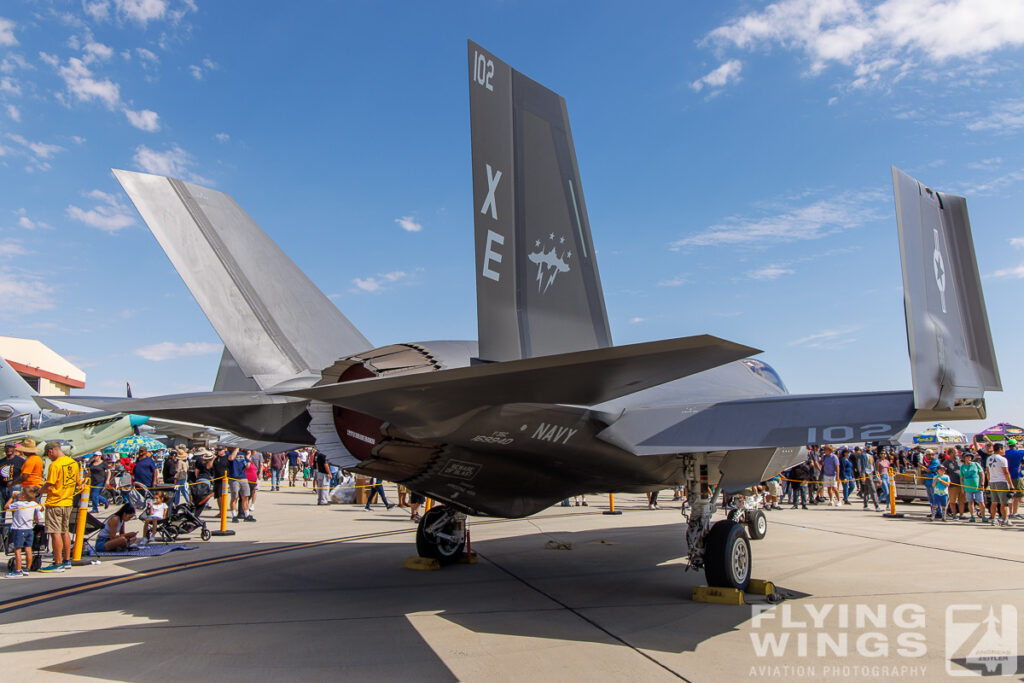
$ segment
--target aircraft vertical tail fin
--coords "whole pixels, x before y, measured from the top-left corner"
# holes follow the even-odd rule
[[[241,208],[228,195],[182,181],[161,176],[116,170],[114,173],[224,343],[238,374],[265,387],[304,372],[318,373],[344,355],[369,349],[371,344]]]
[[[13,398],[20,399],[28,399],[30,400],[39,395],[6,360],[0,357],[0,400]]]
[[[893,176],[904,284],[905,308],[914,390],[914,402],[920,419],[931,419],[943,411],[977,408],[983,413],[983,395],[986,390],[1002,390],[976,259],[965,198],[934,191],[894,167]]]
[[[608,347],[612,342],[564,98],[516,71],[470,40],[468,47],[470,84],[478,319],[480,359],[500,361]]]

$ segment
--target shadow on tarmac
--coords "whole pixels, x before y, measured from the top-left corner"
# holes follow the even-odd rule
[[[704,583],[703,572],[687,572],[679,561],[683,548],[680,524],[523,535],[474,543],[481,558],[478,565],[455,565],[433,573],[404,570],[403,560],[415,551],[407,536],[339,543],[181,570],[73,595],[0,614],[0,623],[24,623],[21,642],[0,647],[0,655],[61,650],[64,660],[41,669],[119,681],[162,681],[177,679],[263,680],[276,677],[318,680],[351,676],[366,680],[414,678],[423,681],[457,680],[431,644],[433,631],[457,649],[459,640],[503,636],[611,644],[674,653],[694,650],[702,641],[732,630],[751,617],[751,608],[696,603],[688,599],[693,587]],[[95,613],[95,629],[62,632],[60,623],[37,624],[34,620]],[[271,544],[219,540],[235,553],[272,548]],[[571,545],[571,550],[545,550],[548,540]]]

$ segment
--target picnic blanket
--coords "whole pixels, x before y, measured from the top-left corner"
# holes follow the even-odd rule
[[[154,557],[163,555],[178,550],[193,550],[198,546],[170,545],[158,545],[154,544],[145,546],[134,550],[129,550],[118,552],[96,552],[92,547],[88,548],[88,554],[93,556],[102,557]]]

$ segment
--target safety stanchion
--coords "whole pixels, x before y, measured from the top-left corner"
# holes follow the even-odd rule
[[[80,497],[75,533],[75,539],[71,559],[72,565],[80,565],[91,564],[87,561],[83,562],[81,558],[83,550],[86,523],[87,519],[90,490],[90,485],[88,479],[84,484]]]
[[[234,535],[236,531],[227,529],[228,488],[229,487],[227,475],[222,475],[222,487],[220,499],[220,529],[211,532],[211,536],[227,536]]]
[[[889,469],[889,512],[882,515],[887,518],[903,518],[905,513],[897,513],[895,506],[896,497],[895,478],[895,474],[894,470],[891,466]]]
[[[603,512],[603,514],[608,515],[618,515],[622,514],[621,511],[615,510],[614,493],[609,493],[609,510]]]

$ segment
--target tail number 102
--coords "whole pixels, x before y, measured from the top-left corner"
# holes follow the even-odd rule
[[[494,74],[494,61],[476,51],[474,51],[473,81],[483,86],[490,91],[493,91],[493,86],[491,80]]]
[[[859,442],[868,442],[891,437],[893,429],[889,424],[874,423],[856,427],[845,425],[841,425],[822,427],[809,427],[807,433],[807,444],[828,443]]]

